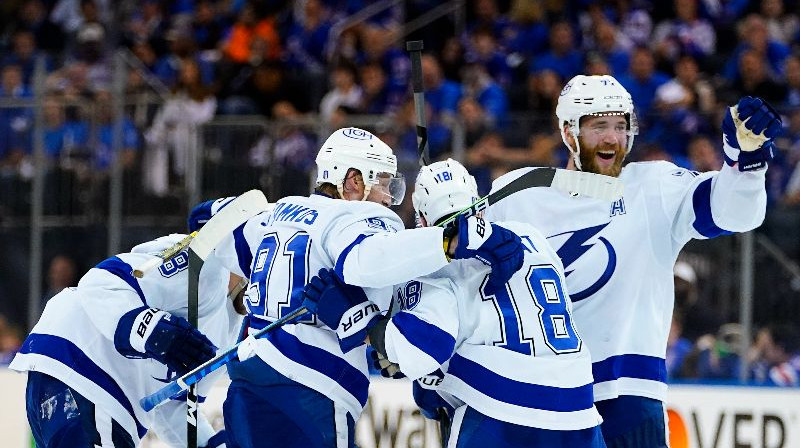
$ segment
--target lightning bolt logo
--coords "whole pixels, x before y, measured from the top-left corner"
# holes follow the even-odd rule
[[[593,247],[595,243],[586,243],[606,227],[609,223],[599,225],[574,231],[561,233],[550,237],[551,238],[563,235],[570,234],[570,236],[557,251],[557,255],[560,257],[565,268],[565,276],[569,276],[575,270],[567,270],[571,265]],[[571,292],[570,296],[573,302],[580,301],[589,297],[600,289],[609,281],[615,270],[616,266],[616,253],[613,247],[607,239],[603,237],[598,237],[597,240],[601,243],[608,253],[608,263],[599,278],[587,288],[581,291]]]

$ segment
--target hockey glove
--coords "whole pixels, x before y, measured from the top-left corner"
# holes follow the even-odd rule
[[[376,323],[381,315],[377,305],[369,301],[362,288],[345,284],[329,269],[321,269],[318,274],[305,286],[303,306],[316,315],[326,325],[335,331],[339,340],[341,349],[346,352],[364,343],[369,328]]]
[[[219,431],[208,440],[207,444],[199,448],[226,448],[227,438],[226,432],[224,429]]]
[[[200,229],[213,216],[236,197],[227,197],[215,200],[211,200],[203,202],[195,206],[190,212],[187,222],[188,229],[190,233]]]
[[[780,132],[782,128],[782,122],[779,114],[770,105],[759,98],[746,96],[741,99],[736,106],[728,108],[722,124],[724,153],[726,163],[731,166],[738,162],[738,169],[743,172],[765,168],[767,164],[773,157],[774,146],[773,140]]]
[[[172,370],[181,375],[215,356],[216,348],[207,337],[193,327],[183,318],[158,309],[142,307],[128,312],[120,319],[115,334],[114,342],[117,349],[123,356],[135,359],[152,358],[166,365]]]
[[[434,388],[427,387],[418,380],[413,382],[413,398],[424,416],[430,419],[437,420],[441,419],[440,409],[445,409],[448,414],[452,417],[454,408],[444,400]]]
[[[507,229],[474,216],[466,219],[463,215],[458,218],[459,222],[458,241],[454,254],[454,259],[476,258],[493,268],[489,278],[489,283],[496,288],[505,284],[522,265],[524,257],[524,247],[519,236]]]
[[[371,350],[370,355],[372,359],[372,364],[374,368],[380,372],[381,376],[392,379],[401,379],[406,377],[400,370],[399,364],[393,363],[376,350]]]

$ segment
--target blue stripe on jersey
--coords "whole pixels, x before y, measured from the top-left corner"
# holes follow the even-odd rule
[[[244,272],[244,277],[249,279],[251,273],[252,253],[243,232],[245,223],[233,230],[234,244],[240,269]]]
[[[651,356],[631,354],[625,354],[610,357],[602,361],[593,363],[592,367],[592,371],[595,383],[613,380],[623,377],[634,378],[657,381],[665,383],[667,378],[665,359]]]
[[[457,377],[476,390],[489,397],[509,404],[528,408],[558,412],[571,412],[589,409],[593,407],[593,387],[592,383],[569,388],[562,388],[528,383],[510,379],[456,353],[451,359],[448,368],[447,374]]]
[[[734,232],[725,230],[717,226],[713,219],[711,208],[711,189],[712,179],[706,179],[698,185],[693,194],[693,207],[695,215],[695,219],[693,226],[700,234],[708,238],[713,238],[722,235],[728,235]]]
[[[448,333],[438,327],[427,322],[410,313],[402,312],[392,317],[392,322],[397,328],[407,341],[436,360],[440,365],[448,360],[452,354],[455,344],[455,339]]]
[[[112,377],[96,364],[78,347],[68,340],[58,336],[32,333],[27,337],[19,351],[21,353],[34,353],[53,359],[67,366],[80,375],[99,386],[113,397],[125,408],[135,421],[139,438],[144,437],[147,430],[137,419],[130,401],[117,383]]]
[[[114,256],[99,263],[95,268],[105,270],[111,273],[124,281],[135,290],[144,304],[147,305],[145,296],[136,278],[132,274],[133,268],[118,257]]]
[[[347,256],[354,247],[360,243],[365,239],[372,235],[361,234],[350,244],[343,250],[337,259],[334,267],[334,271],[341,280],[346,283],[343,272],[344,264]]]
[[[330,378],[350,393],[361,403],[362,407],[366,405],[368,394],[369,380],[363,373],[354,367],[345,360],[325,350],[302,342],[295,336],[279,327],[276,331],[267,334],[266,338],[285,356],[289,359],[304,366],[314,370]]]

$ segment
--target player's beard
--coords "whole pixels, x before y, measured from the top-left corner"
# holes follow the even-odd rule
[[[621,172],[622,164],[625,157],[625,149],[620,145],[614,145],[614,147],[604,146],[588,147],[579,136],[580,146],[580,153],[581,171],[606,175],[614,177],[618,177]],[[614,149],[615,152],[612,164],[605,166],[600,166],[597,161],[597,152],[602,149]]]

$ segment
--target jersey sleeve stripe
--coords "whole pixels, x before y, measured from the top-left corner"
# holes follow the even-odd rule
[[[116,276],[125,282],[138,294],[144,305],[147,305],[145,297],[137,279],[133,275],[133,268],[118,257],[114,256],[107,259],[99,263],[95,268],[104,270]]]
[[[352,250],[354,248],[365,239],[372,234],[361,234],[350,244],[344,249],[338,257],[335,264],[334,269],[336,274],[343,282],[348,283],[344,277],[344,264],[348,255]]]
[[[19,352],[25,354],[32,353],[41,355],[55,360],[69,367],[79,375],[86,378],[99,386],[120,403],[130,414],[136,423],[137,431],[140,438],[144,436],[147,430],[137,419],[130,401],[116,381],[96,364],[78,347],[67,339],[52,335],[32,333],[26,338]]]
[[[245,223],[236,228],[233,232],[234,241],[234,245],[240,269],[245,276],[245,278],[249,278],[251,274],[252,252],[244,235],[244,229]]]
[[[278,330],[268,334],[265,338],[284,356],[290,360],[314,370],[330,378],[350,393],[360,402],[362,407],[366,405],[368,394],[369,380],[363,373],[354,367],[345,360],[323,349],[304,343],[295,336],[280,328]]]
[[[509,404],[527,408],[558,412],[571,412],[592,409],[594,404],[593,395],[593,387],[591,383],[571,388],[564,388],[527,383],[513,380],[494,372],[475,362],[456,353],[451,359],[448,368],[447,374],[456,377],[477,391],[493,399]]]
[[[595,383],[615,380],[622,377],[635,378],[662,382],[666,382],[667,376],[665,359],[656,357],[643,355],[626,354],[624,355],[613,356],[601,361],[593,363],[592,368]]]
[[[392,322],[398,330],[408,342],[416,347],[436,360],[440,365],[446,362],[452,354],[455,346],[455,340],[453,336],[438,327],[423,320],[412,314],[405,312],[396,314],[392,319]]]
[[[706,179],[698,185],[693,194],[693,208],[695,215],[695,220],[692,225],[696,231],[705,237],[712,238],[722,235],[728,235],[734,232],[725,230],[717,226],[713,219],[711,208],[711,193],[712,179]]]

